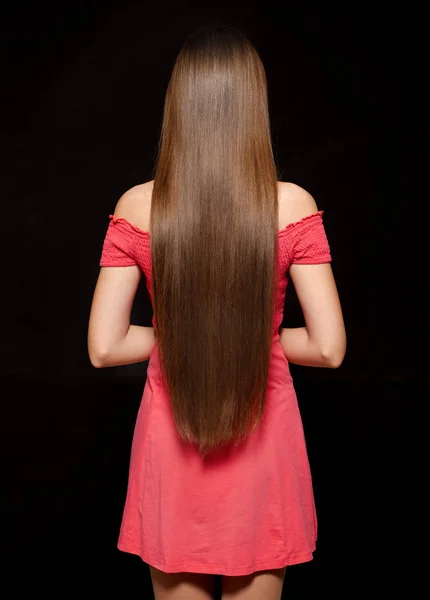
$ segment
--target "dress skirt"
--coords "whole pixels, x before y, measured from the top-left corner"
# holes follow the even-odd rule
[[[189,572],[236,576],[311,561],[316,546],[317,522],[311,476],[302,421],[288,363],[277,334],[273,336],[272,351],[263,417],[257,429],[238,447],[219,451],[203,461],[194,446],[181,441],[176,430],[167,390],[162,384],[157,343],[153,348],[148,366],[147,377],[136,422],[132,445],[127,493],[118,543],[119,550],[140,556],[142,560],[164,572]]]

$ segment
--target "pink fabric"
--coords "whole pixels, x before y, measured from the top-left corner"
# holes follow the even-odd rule
[[[272,351],[263,418],[258,428],[240,447],[219,452],[204,463],[192,445],[181,443],[176,430],[167,391],[162,382],[157,344],[153,348],[149,361],[146,381],[134,431],[127,494],[118,543],[119,550],[139,555],[147,563],[166,572],[189,572],[228,575],[243,575],[262,570],[279,568],[312,560],[317,538],[317,519],[312,486],[312,480],[302,422],[288,362],[280,346],[278,331],[282,321],[289,266],[293,264],[317,264],[331,261],[330,250],[322,220],[323,210],[286,226],[279,233],[278,281]],[[145,276],[148,291],[152,301],[151,279],[150,235],[124,219],[111,216],[104,242],[100,267],[139,265]]]

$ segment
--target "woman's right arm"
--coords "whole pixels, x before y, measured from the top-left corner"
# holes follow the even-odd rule
[[[291,363],[306,366],[336,368],[341,365],[346,351],[346,335],[342,311],[335,281],[330,263],[321,264],[291,264],[290,269],[290,277],[292,281],[305,319],[306,327],[293,329],[281,328],[280,333],[280,342],[287,360]]]

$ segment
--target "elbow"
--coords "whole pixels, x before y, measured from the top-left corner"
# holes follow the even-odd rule
[[[332,354],[334,355],[324,356],[324,363],[327,368],[336,369],[340,367],[343,362],[344,356],[345,355],[338,355]]]
[[[102,357],[93,355],[89,355],[90,361],[93,367],[98,368],[96,369],[102,368],[106,366],[104,359]]]
[[[89,349],[88,353],[90,361],[93,367],[98,368],[96,369],[107,367],[108,365],[107,358],[107,354],[103,352],[98,352],[93,349]]]
[[[346,352],[346,345],[344,344],[339,347],[335,348],[322,352],[323,363],[325,367],[333,369],[337,369],[342,365]]]
[[[104,338],[107,337],[100,332],[98,332],[96,327],[89,325],[87,336],[87,350],[89,359],[92,366],[98,369],[103,368],[107,366],[108,348],[111,341]]]
[[[90,361],[93,367],[97,368],[98,369],[103,368],[106,366],[102,359],[98,358],[91,358],[90,356]]]

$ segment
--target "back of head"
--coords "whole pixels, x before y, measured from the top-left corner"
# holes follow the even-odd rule
[[[262,415],[273,333],[273,305],[276,280],[278,213],[278,173],[272,150],[266,77],[263,65],[254,47],[242,33],[227,25],[201,28],[189,36],[178,54],[166,93],[162,128],[154,172],[151,218],[152,291],[159,354],[172,405],[175,420],[181,440],[196,444],[204,457],[214,450],[243,440]]]

